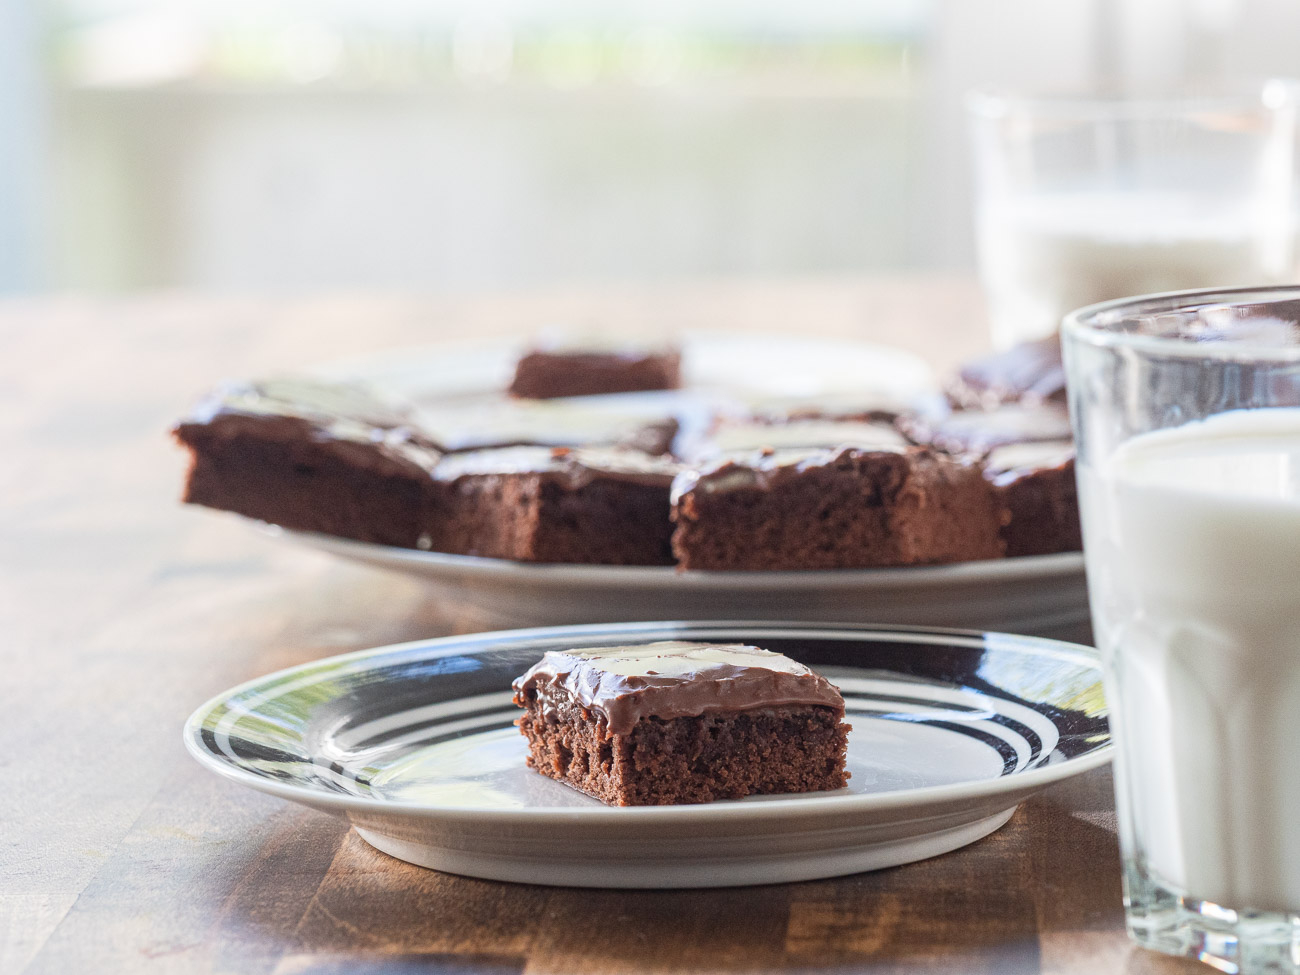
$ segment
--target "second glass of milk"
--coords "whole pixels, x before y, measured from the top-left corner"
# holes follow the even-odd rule
[[[995,345],[1002,347],[1051,334],[1070,309],[1123,296],[1181,289],[1265,284],[1294,280],[1293,163],[1297,98],[1294,84],[1275,81],[1240,95],[1167,98],[1093,97],[1019,97],[982,91],[968,95],[976,168],[976,229],[981,278],[987,296]]]
[[[1086,308],[1066,317],[1063,334],[1072,418],[1075,425],[1086,559],[1094,627],[1105,670],[1106,692],[1117,749],[1115,777],[1129,931],[1140,944],[1163,952],[1202,958],[1225,972],[1300,971],[1300,536],[1300,287],[1202,292],[1131,299]]]

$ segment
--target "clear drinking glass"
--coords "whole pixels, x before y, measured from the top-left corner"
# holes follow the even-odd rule
[[[1129,299],[1087,307],[1066,317],[1063,331],[1094,631],[1104,660],[1106,692],[1117,749],[1115,774],[1128,930],[1145,947],[1207,961],[1225,972],[1300,970],[1300,287],[1187,292]]]
[[[1099,301],[1175,289],[1280,283],[1294,280],[1294,223],[1292,205],[1297,94],[1294,82],[1274,81],[1235,95],[1140,99],[1115,97],[1020,97],[979,91],[967,96],[974,144],[977,248],[982,282],[988,299],[994,344],[1001,348],[1053,333],[1066,311]]]

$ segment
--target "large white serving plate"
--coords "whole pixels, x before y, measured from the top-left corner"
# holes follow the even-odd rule
[[[225,692],[194,712],[184,731],[185,746],[206,767],[241,784],[346,817],[372,846],[409,862],[450,872],[506,881],[594,887],[700,887],[789,882],[889,867],[951,851],[983,837],[1005,823],[1020,802],[1044,786],[1108,762],[1110,742],[1098,660],[1089,648],[1039,639],[964,631],[745,622],[631,624],[524,630],[425,641],[340,656],[273,674]],[[549,649],[643,642],[664,639],[740,641],[777,650],[817,668],[841,688],[850,722],[848,788],[836,792],[661,807],[611,808],[525,768],[525,743],[513,725],[510,682]]]
[[[735,618],[951,626],[1012,632],[1090,643],[1091,635],[1082,553],[1066,553],[928,567],[818,571],[748,572],[681,572],[672,567],[646,567],[538,564],[394,548],[317,534],[272,530],[286,538],[343,557],[426,578],[432,595],[479,628],[650,620]]]
[[[869,397],[880,399],[906,401],[936,390],[934,373],[921,358],[905,350],[866,342],[808,336],[691,331],[677,337],[683,354],[682,381],[684,389],[749,399],[824,398],[833,400]],[[316,366],[309,371],[322,378],[366,382],[402,398],[429,405],[448,404],[501,394],[510,383],[515,363],[528,344],[521,339],[490,339],[436,344]]]
[[[1083,558],[1076,553],[931,567],[805,572],[678,572],[670,567],[542,565],[392,548],[314,534],[272,529],[293,542],[426,579],[432,596],[483,628],[643,620],[732,618],[895,623],[988,629],[1091,642]],[[704,396],[770,402],[810,397],[851,403],[868,391],[887,400],[904,402],[935,393],[934,374],[920,358],[902,350],[864,342],[783,335],[689,332],[681,336],[686,386]],[[501,395],[523,346],[519,340],[489,340],[431,346],[317,367],[313,372],[324,377],[360,381],[431,408],[455,407]]]

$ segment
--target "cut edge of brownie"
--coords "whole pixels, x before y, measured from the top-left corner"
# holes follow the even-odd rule
[[[908,452],[911,463],[907,478],[889,510],[890,531],[898,543],[900,563],[905,565],[938,564],[995,559],[1005,556],[1006,547],[1002,532],[1007,518],[980,466],[970,458],[951,457],[923,448]]]
[[[823,451],[811,461],[760,470],[732,460],[680,477],[675,485],[673,549],[680,569],[762,571],[888,567],[997,558],[1005,552],[1000,532],[1003,516],[978,465],[918,447],[895,452],[847,449]]]
[[[575,450],[531,447],[500,449],[449,457],[434,473],[443,489],[447,512],[437,544],[452,553],[543,563],[571,563],[614,565],[672,565],[670,490],[676,463],[622,448]]]
[[[599,479],[571,488],[549,473],[518,473],[464,477],[448,489],[446,500],[449,514],[438,542],[445,552],[540,563],[565,563],[619,565],[672,565],[668,487]]]
[[[845,756],[849,726],[842,721],[843,709],[814,705],[757,708],[668,719],[642,717],[628,734],[607,734],[602,723],[584,715],[576,704],[560,708],[558,714],[545,716],[534,694],[517,723],[530,744],[529,767],[613,806],[692,804],[756,795],[832,791],[846,786]]]
[[[906,477],[904,454],[846,449],[812,452],[822,461],[800,469],[792,464],[759,471],[744,460],[731,459],[710,466],[697,476],[693,471],[675,482],[672,516],[675,524],[672,545],[680,570],[734,570],[833,569],[896,563],[899,557],[896,542],[889,534],[885,508]]]
[[[1005,523],[1002,531],[1008,557],[1042,555],[1082,550],[1083,544],[1073,446],[1056,445],[1057,456],[1051,456],[1052,445],[1032,445],[1041,448],[1041,456],[1034,462],[999,469],[995,466],[986,469],[986,475],[1005,514]],[[990,461],[1009,454],[1008,449],[990,454]]]

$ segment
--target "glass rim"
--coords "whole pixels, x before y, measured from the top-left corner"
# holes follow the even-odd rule
[[[1069,91],[1029,93],[994,87],[981,87],[966,91],[963,98],[967,111],[974,116],[992,120],[1020,113],[1028,113],[1045,117],[1089,119],[1115,118],[1174,117],[1216,111],[1252,111],[1271,112],[1300,105],[1300,78],[1271,77],[1223,89],[1136,95],[1114,92]]]
[[[1110,324],[1132,317],[1190,312],[1209,306],[1260,304],[1283,300],[1300,301],[1300,284],[1197,289],[1164,292],[1114,299],[1082,307],[1064,315],[1061,327],[1062,337],[1098,348],[1124,349],[1188,359],[1290,363],[1300,361],[1300,344],[1280,345],[1227,338],[1221,341],[1197,341],[1191,338],[1114,331],[1103,327],[1103,319]]]

